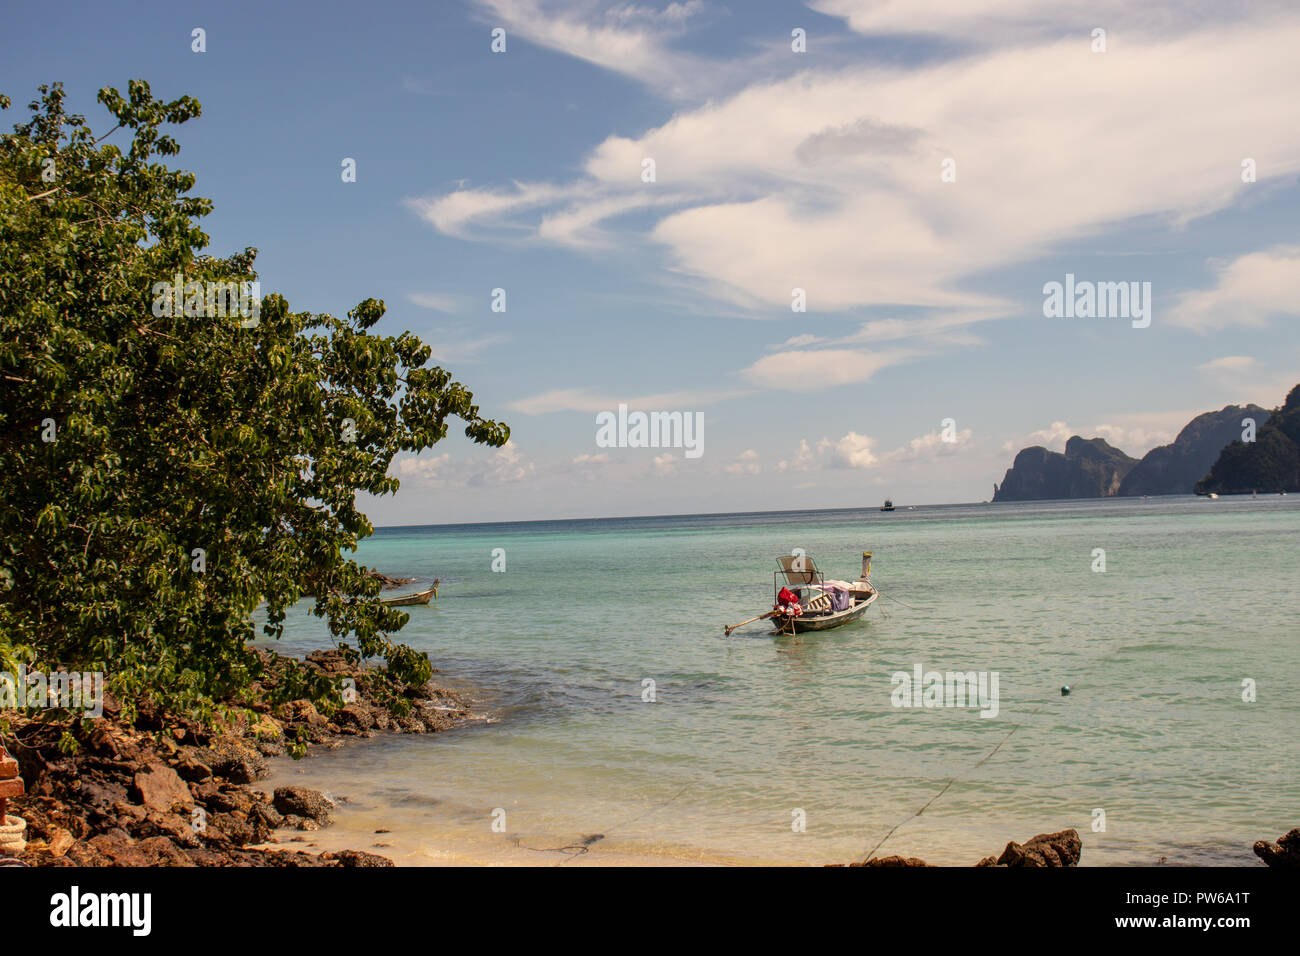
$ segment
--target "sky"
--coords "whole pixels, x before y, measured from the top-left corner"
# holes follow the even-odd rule
[[[71,108],[107,129],[96,91],[143,77],[159,97],[195,96],[203,115],[176,130],[178,158],[216,209],[203,223],[218,256],[256,246],[262,291],[285,294],[293,308],[341,314],[371,295],[387,302],[380,333],[414,332],[513,436],[503,449],[476,446],[460,434],[393,465],[401,490],[364,506],[376,525],[847,507],[988,500],[1019,448],[1038,443],[1060,451],[1069,435],[1101,436],[1134,457],[1172,439],[1193,415],[1235,402],[1276,406],[1300,379],[1300,234],[1300,11],[1292,4],[1093,0],[819,0],[769,3],[471,1],[422,3],[11,4],[0,37],[0,90],[15,101],[3,123],[19,122],[39,83],[64,82]],[[703,420],[697,449],[612,446],[599,439],[598,417],[620,407]],[[1151,291],[1147,315],[1045,316],[1046,285],[1129,282]]]

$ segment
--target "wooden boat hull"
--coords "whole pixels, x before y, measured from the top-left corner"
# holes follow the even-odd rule
[[[431,598],[436,597],[437,587],[420,592],[387,599],[380,597],[379,602],[386,606],[401,606],[424,605],[429,604]]]
[[[783,630],[779,628],[775,633],[790,634],[792,625],[794,634],[831,629],[861,618],[869,606],[874,603],[879,596],[879,592],[875,592],[865,599],[845,610],[824,615],[803,616],[793,619],[793,623],[786,623]]]

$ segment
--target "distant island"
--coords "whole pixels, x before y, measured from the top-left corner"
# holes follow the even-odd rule
[[[1057,499],[1187,494],[1230,494],[1300,490],[1300,384],[1290,392],[1283,406],[1271,412],[1259,405],[1232,405],[1197,416],[1181,430],[1174,442],[1152,449],[1139,461],[1100,438],[1070,437],[1062,454],[1037,445],[1020,450],[1000,485],[994,485],[994,502]],[[1244,418],[1255,421],[1255,441],[1243,441]]]

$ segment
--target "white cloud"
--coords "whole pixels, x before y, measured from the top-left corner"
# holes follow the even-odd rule
[[[758,475],[762,470],[759,461],[760,455],[753,449],[747,449],[724,467],[726,473],[734,475]]]
[[[1300,315],[1300,301],[1296,294],[1296,281],[1300,273],[1300,245],[1279,245],[1272,248],[1243,255],[1227,262],[1214,263],[1215,285],[1209,289],[1184,292],[1176,301],[1169,323],[1202,332],[1238,325],[1258,327],[1265,325],[1270,315]]]
[[[1246,356],[1225,356],[1197,366],[1197,370],[1212,371],[1242,371],[1254,367],[1257,363],[1256,359]]]
[[[1054,451],[1063,452],[1067,439],[1076,433],[1064,422],[1055,420],[1048,428],[1031,432],[1022,438],[1009,440],[1002,445],[1004,452],[1016,452],[1025,447],[1036,446],[1042,446]]]
[[[823,440],[818,446],[829,453],[829,463],[830,467],[863,469],[872,467],[877,460],[872,450],[876,441],[872,438],[851,431],[838,441]]]
[[[457,298],[448,294],[428,293],[413,293],[408,296],[408,300],[419,307],[428,308],[447,313],[453,313],[457,311]]]
[[[1062,453],[1069,438],[1077,434],[1086,438],[1099,437],[1130,456],[1139,458],[1152,448],[1172,442],[1182,427],[1201,411],[1156,412],[1126,413],[1110,416],[1109,420],[1087,428],[1073,429],[1065,422],[1055,421],[1048,427],[1005,442],[1001,446],[1004,453],[1012,454],[1030,446],[1040,446]]]
[[[525,459],[513,442],[508,442],[500,448],[456,460],[448,452],[434,457],[411,456],[397,459],[393,465],[397,478],[419,485],[439,483],[455,487],[471,487],[494,486],[516,483],[532,477],[537,467]]]
[[[626,404],[630,411],[644,411],[691,410],[749,394],[747,389],[724,389],[668,392],[648,394],[637,397],[618,397],[586,388],[552,389],[551,390],[512,402],[507,406],[509,410],[531,415],[573,411],[596,413],[616,410],[620,404]]]
[[[876,439],[851,431],[838,440],[823,438],[813,445],[802,439],[792,458],[778,462],[777,471],[810,471],[826,469],[848,469],[869,470],[881,465],[905,464],[951,456],[970,446],[973,435],[971,428],[955,431],[953,442],[944,441],[942,431],[937,431],[913,438],[904,445],[883,453],[876,453]]]
[[[651,470],[654,475],[662,477],[672,475],[676,470],[680,460],[677,456],[669,452],[654,457],[652,463]]]
[[[1243,5],[1252,10],[1284,9],[1282,2],[1256,2],[1248,5],[1189,3],[1184,0],[1145,0],[1141,4],[1125,0],[1008,0],[811,0],[810,7],[825,15],[843,18],[852,30],[868,35],[931,34],[982,45],[1009,45],[1024,42],[1027,38],[1058,37],[1068,32],[1082,39],[1078,42],[1089,43],[1093,27],[1107,27],[1110,42],[1119,45],[1241,17]]]
[[[1113,446],[1133,457],[1140,458],[1154,447],[1172,442],[1176,436],[1179,428],[1166,426],[1145,427],[1141,426],[1127,426],[1104,423],[1099,424],[1088,430],[1089,437],[1101,437]],[[1184,425],[1194,416],[1190,416],[1180,424]]]
[[[455,236],[485,222],[567,244],[597,242],[619,213],[651,203],[665,211],[640,238],[662,247],[671,268],[722,301],[750,309],[788,310],[793,287],[804,288],[811,312],[903,305],[973,317],[992,303],[961,288],[973,276],[1028,260],[1068,240],[1092,236],[1136,217],[1160,217],[1174,225],[1227,206],[1245,189],[1238,175],[1243,154],[1257,160],[1261,182],[1300,171],[1300,124],[1277,121],[1292,114],[1300,17],[1272,5],[1248,9],[1236,21],[1185,13],[1164,2],[1138,32],[1118,33],[1106,54],[1092,54],[1085,38],[1059,28],[1085,8],[1072,3],[1066,16],[1040,13],[1027,3],[981,0],[973,8],[1012,23],[1047,21],[1014,44],[919,66],[874,62],[831,71],[810,60],[811,69],[688,108],[640,136],[610,136],[589,153],[583,175],[569,183],[517,185],[513,191],[466,190],[418,201],[415,208],[439,229]],[[577,28],[569,12],[545,16],[538,4],[499,2],[491,6],[515,16],[552,48],[646,78],[678,71],[665,28],[628,27],[617,19]],[[834,5],[861,30],[891,29],[909,22],[960,22],[962,4],[933,4],[930,18],[900,3]],[[658,182],[644,185],[638,175],[643,157],[656,159]],[[957,182],[940,182],[940,161],[951,156],[957,162]],[[863,369],[849,356],[835,366],[860,381]],[[757,366],[749,376],[767,385],[784,377]],[[639,225],[628,223],[620,235],[635,241]],[[523,222],[518,214],[541,207],[542,215]],[[1273,301],[1255,291],[1254,307]],[[907,329],[876,327],[901,338]],[[1117,17],[1131,8],[1110,3]]]
[[[468,227],[476,221],[498,220],[513,213],[561,200],[577,193],[576,189],[564,189],[544,184],[531,184],[515,182],[513,192],[489,189],[461,187],[446,195],[407,199],[404,204],[440,232],[458,238],[474,238]]]
[[[476,339],[465,339],[452,336],[449,341],[442,341],[437,338],[443,333],[435,332],[424,342],[430,347],[432,359],[443,364],[474,361],[485,348],[508,340],[507,336],[494,334]]]
[[[883,459],[892,463],[927,461],[957,454],[964,448],[969,447],[973,434],[972,429],[954,430],[951,441],[945,440],[943,432],[939,430],[911,439],[907,444],[886,454]]]
[[[533,0],[479,0],[485,18],[507,30],[507,51],[510,34],[517,34],[535,44],[590,62],[606,69],[638,79],[672,95],[681,95],[691,88],[693,78],[707,72],[709,64],[694,56],[673,50],[670,41],[685,30],[688,20],[705,9],[701,0],[671,3],[662,9],[627,3],[608,6],[602,11],[590,2],[564,5]]]
[[[809,471],[819,466],[816,456],[806,439],[801,439],[795,454],[792,458],[778,463],[777,470],[781,472],[792,471]]]
[[[798,351],[786,351],[764,356],[742,371],[741,376],[756,386],[800,392],[818,390],[833,386],[868,381],[879,369],[905,361],[912,353],[897,351],[872,352],[864,350],[842,349],[817,349]]]
[[[401,479],[409,479],[419,482],[445,480],[451,458],[449,452],[431,457],[423,457],[419,456],[400,458],[394,462],[396,476]]]

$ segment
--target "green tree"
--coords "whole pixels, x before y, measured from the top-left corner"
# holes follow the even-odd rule
[[[1272,411],[1266,423],[1260,426],[1254,442],[1233,441],[1222,449],[1209,474],[1196,485],[1196,493],[1245,494],[1253,492],[1300,491],[1300,385],[1296,385],[1288,395],[1282,406]]]
[[[397,452],[423,450],[444,438],[454,417],[473,441],[499,447],[509,439],[507,426],[481,417],[470,392],[430,361],[430,348],[409,332],[393,337],[370,332],[384,313],[383,302],[368,298],[343,318],[293,311],[279,294],[245,302],[253,316],[221,314],[194,283],[255,282],[254,248],[222,259],[203,254],[209,240],[197,224],[212,202],[189,194],[196,177],[156,161],[180,150],[163,125],[184,123],[201,113],[194,99],[156,100],[143,80],[130,82],[126,97],[107,87],[97,96],[116,124],[97,137],[82,116],[66,113],[62,86],[41,87],[29,118],[0,139],[0,665],[22,659],[37,666],[103,670],[124,700],[150,696],[173,709],[211,718],[215,703],[238,699],[262,673],[247,643],[257,635],[252,612],[265,600],[265,633],[279,637],[287,608],[308,594],[336,640],[366,658],[381,657],[397,679],[422,682],[431,672],[426,657],[390,639],[408,616],[376,602],[379,586],[348,554],[373,528],[355,501],[359,491],[382,496],[399,488],[387,471]],[[336,689],[296,668],[278,693],[330,703]],[[183,297],[158,292],[181,276]],[[118,133],[130,141],[120,149],[108,140]]]

